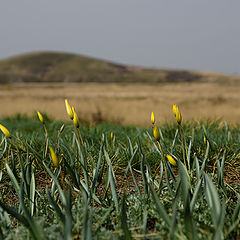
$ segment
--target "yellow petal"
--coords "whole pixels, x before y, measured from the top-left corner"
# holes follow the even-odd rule
[[[59,162],[57,156],[52,147],[49,147],[50,151],[50,153],[54,167],[56,167],[57,169]]]
[[[173,157],[171,155],[167,154],[167,158],[171,165],[176,166],[177,164]]]
[[[114,133],[112,132],[111,131],[110,136],[110,137],[113,142],[114,137]]]
[[[70,119],[73,120],[73,112],[69,104],[67,99],[65,99],[65,104],[67,113]]]
[[[180,125],[182,120],[182,117],[179,109],[177,106],[176,111],[176,119],[178,124]]]
[[[153,134],[156,140],[159,141],[160,139],[160,135],[159,130],[157,126],[154,126],[153,130]]]
[[[44,119],[41,113],[40,113],[38,110],[37,115],[41,123],[44,124]]]
[[[62,133],[65,127],[65,125],[63,124],[60,129],[59,132],[60,133]]]
[[[153,111],[151,114],[151,118],[152,124],[155,124],[155,119]]]
[[[8,129],[4,127],[4,126],[0,124],[0,128],[2,132],[3,132],[6,137],[11,138],[11,134],[8,130]]]
[[[177,107],[176,104],[173,104],[173,112],[176,117],[176,111]]]
[[[74,126],[77,128],[79,128],[79,119],[76,112],[75,111],[73,107],[73,118]]]

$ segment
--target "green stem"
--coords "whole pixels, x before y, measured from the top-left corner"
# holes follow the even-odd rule
[[[183,156],[184,164],[188,169],[189,172],[190,170],[190,164],[189,160],[186,164],[186,142],[184,133],[183,128],[179,123],[179,128],[181,136],[181,141]]]
[[[45,133],[46,142],[45,151],[45,158],[46,158],[48,146],[48,133],[45,125],[43,122],[43,125]]]

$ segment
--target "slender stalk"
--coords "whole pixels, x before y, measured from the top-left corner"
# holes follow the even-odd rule
[[[75,128],[75,124],[74,127],[77,138],[79,145],[80,150],[79,148],[80,159],[81,158],[81,154],[82,142],[81,144],[79,133],[76,127]]]
[[[48,146],[48,133],[45,125],[43,122],[43,125],[45,133],[46,142],[45,151],[45,158],[46,158]]]
[[[79,128],[78,127],[78,131],[81,141],[82,147],[84,151],[85,156],[86,158],[86,151],[84,145],[84,144],[81,132]]]
[[[80,149],[79,148],[80,152],[80,160],[81,158],[81,154],[83,148],[83,153],[86,159],[86,153],[83,140],[80,130],[74,125],[75,132],[76,134]]]
[[[56,139],[55,148],[55,152],[57,148],[60,135],[60,130],[58,130],[58,134]]]
[[[163,149],[161,145],[160,140],[158,141],[157,142],[162,155],[162,162],[164,159],[164,154]]]
[[[185,144],[186,146],[184,132],[182,127],[179,123],[179,129],[181,137],[182,152],[183,154],[184,165],[187,166],[189,171],[190,171],[190,168],[189,161],[187,165],[186,162],[186,155]]]
[[[164,158],[164,154],[163,149],[161,145],[160,141],[161,140],[157,141],[157,143],[162,155],[162,160],[165,171],[166,171],[166,168]],[[157,168],[154,177],[153,175],[153,179],[155,179],[158,169],[160,169],[160,163]]]

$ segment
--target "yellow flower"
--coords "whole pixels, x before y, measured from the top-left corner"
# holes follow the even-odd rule
[[[77,128],[79,128],[79,119],[76,112],[75,111],[74,107],[72,107],[73,117],[74,126]]]
[[[44,124],[44,119],[41,113],[40,113],[38,110],[37,115],[41,123]]]
[[[52,147],[49,147],[50,151],[51,158],[54,166],[55,167],[57,168],[59,164],[59,162],[57,156]]]
[[[65,127],[65,125],[63,124],[60,129],[59,132],[62,133]]]
[[[153,111],[151,114],[151,120],[152,124],[155,124],[155,119]]]
[[[204,134],[204,143],[206,146],[208,142],[209,142],[206,136]]]
[[[171,155],[167,154],[167,158],[171,165],[176,166],[177,164],[173,157]]]
[[[74,115],[72,110],[69,104],[67,99],[65,99],[65,104],[67,113],[70,119],[73,120]]]
[[[8,129],[4,127],[4,126],[0,124],[0,128],[2,132],[3,132],[6,137],[11,138],[11,134],[8,130]]]
[[[114,137],[114,133],[112,132],[111,131],[110,136],[110,137],[113,142]]]
[[[159,130],[157,126],[154,126],[153,130],[153,134],[156,140],[159,141],[160,139],[160,135]]]
[[[176,117],[176,111],[177,107],[175,103],[173,106],[173,112]]]
[[[178,124],[180,125],[182,120],[182,117],[179,109],[177,106],[176,111],[176,119]]]

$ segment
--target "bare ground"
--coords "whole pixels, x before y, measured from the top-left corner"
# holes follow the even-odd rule
[[[150,126],[150,112],[154,111],[158,124],[168,121],[173,121],[172,104],[177,104],[180,108],[184,120],[215,119],[221,118],[231,123],[238,123],[240,120],[240,83],[185,83],[163,84],[149,84],[137,83],[131,84],[97,83],[63,84],[65,83],[43,84],[24,83],[15,85],[0,85],[0,96],[1,106],[0,117],[9,116],[18,113],[26,113],[31,116],[36,111],[45,112],[56,119],[67,120],[68,118],[65,109],[64,99],[67,98],[70,104],[75,107],[81,119],[91,122],[105,120],[113,122],[117,122],[126,125],[131,124],[135,125]]]

